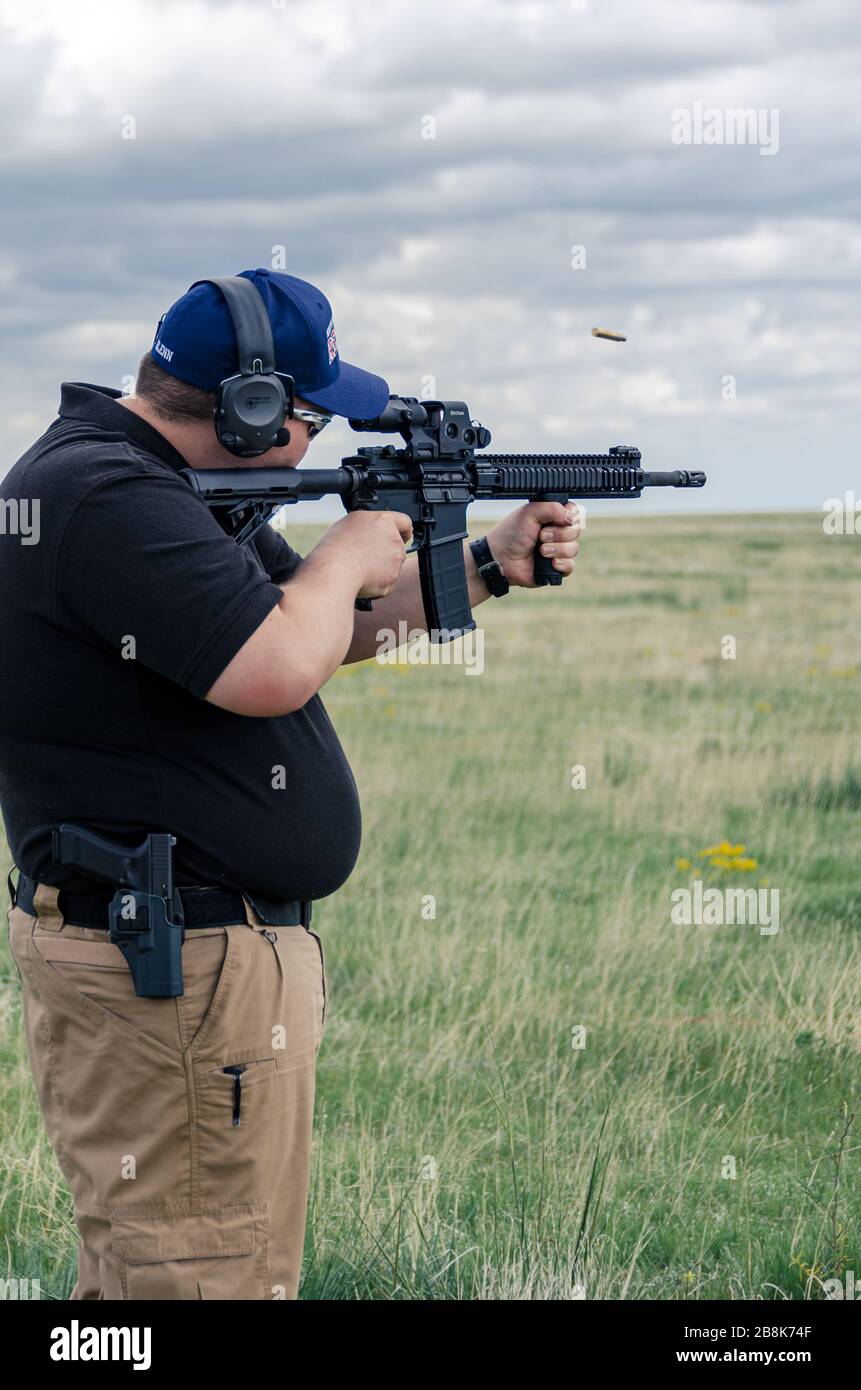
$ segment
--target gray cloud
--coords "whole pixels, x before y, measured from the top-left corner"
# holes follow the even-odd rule
[[[853,0],[766,4],[697,0],[592,0],[582,10],[563,0],[440,0],[432,7],[393,0],[362,7],[340,0],[273,6],[268,0],[50,3],[0,1],[0,166],[5,188],[0,309],[8,365],[0,383],[5,421],[5,469],[51,419],[61,378],[122,382],[150,341],[157,316],[198,276],[268,264],[274,246],[287,245],[287,269],[321,284],[333,302],[343,355],[386,375],[395,389],[416,393],[429,375],[442,394],[461,397],[493,428],[495,448],[602,449],[617,441],[638,443],[652,466],[702,465],[711,475],[699,506],[813,506],[856,485],[857,383],[860,368],[857,73],[861,27]],[[766,158],[753,146],[672,144],[672,112],[694,105],[779,109],[780,152]],[[315,461],[330,464],[356,437],[333,429],[315,447]],[[595,322],[629,331],[619,347],[589,337]],[[585,246],[585,270],[572,270],[572,247]],[[736,378],[736,400],[720,396],[726,375]],[[126,116],[136,119],[136,139],[120,138]],[[423,118],[436,121],[436,139],[422,139]]]

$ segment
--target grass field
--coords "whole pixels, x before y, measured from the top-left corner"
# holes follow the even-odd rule
[[[318,911],[333,992],[319,1062],[317,1133],[302,1297],[343,1299],[818,1298],[825,1279],[861,1272],[861,954],[858,820],[861,807],[861,539],[823,535],[820,516],[634,518],[589,518],[577,574],[561,591],[520,592],[482,607],[485,670],[368,663],[339,671],[324,696],[356,772],[364,808],[363,854],[351,882]],[[74,1232],[66,1190],[43,1134],[21,1040],[17,977],[3,942],[1,1218],[10,1275],[40,1276],[44,1296],[66,1297],[73,1281]],[[780,930],[767,935],[754,925],[673,925],[670,894],[698,877],[708,885],[779,889]],[[306,549],[314,529],[290,528],[291,541]],[[722,658],[725,637],[736,638],[735,659]],[[726,840],[734,851],[700,856]]]

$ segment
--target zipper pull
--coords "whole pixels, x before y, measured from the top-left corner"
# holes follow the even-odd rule
[[[235,1127],[240,1125],[241,1087],[241,1078],[242,1074],[246,1068],[244,1065],[236,1065],[223,1068],[223,1073],[233,1076],[233,1109],[232,1122]]]

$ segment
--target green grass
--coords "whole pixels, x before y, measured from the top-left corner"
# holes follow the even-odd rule
[[[582,1285],[588,1298],[821,1298],[821,1280],[861,1266],[858,1096],[861,1079],[861,963],[858,807],[861,802],[861,545],[852,537],[824,537],[820,517],[590,518],[576,577],[560,591],[520,592],[483,606],[485,673],[468,677],[461,667],[344,667],[324,695],[356,773],[365,811],[363,853],[351,881],[319,910],[333,997],[319,1064],[317,1133],[302,1297],[350,1299],[561,1299]],[[4,1131],[0,1203],[9,1274],[40,1274],[44,1292],[64,1298],[72,1284],[74,1233],[64,1184],[44,1139],[21,1044],[17,977],[5,951],[1,1003]],[[699,874],[710,884],[779,888],[780,932],[764,937],[755,926],[671,926],[670,893]],[[699,852],[723,840],[744,844],[755,870],[708,870]],[[318,532],[291,527],[290,537],[302,550]],[[736,660],[721,659],[721,638],[736,637]],[[586,768],[586,789],[571,789],[573,765]]]

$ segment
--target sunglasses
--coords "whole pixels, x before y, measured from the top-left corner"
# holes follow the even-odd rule
[[[296,407],[292,410],[291,418],[299,420],[308,424],[308,436],[311,440],[322,431],[332,420],[332,415]]]

